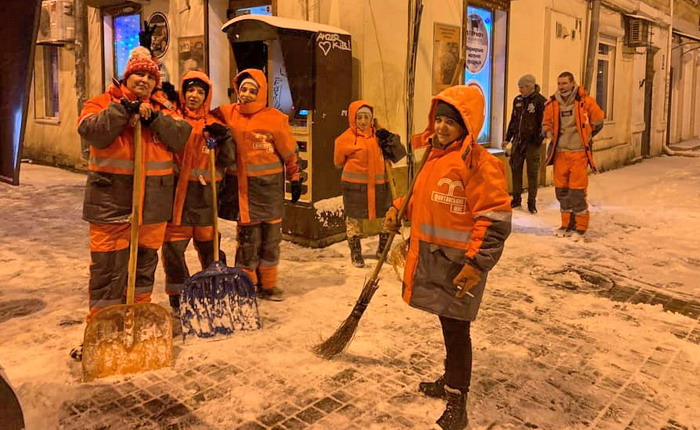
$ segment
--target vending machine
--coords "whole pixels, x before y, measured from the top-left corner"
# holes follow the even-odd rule
[[[281,225],[284,238],[309,247],[323,247],[343,239],[345,235],[339,170],[334,167],[333,158],[334,141],[348,126],[347,109],[351,100],[352,70],[351,35],[340,28],[310,22],[263,15],[243,15],[230,20],[221,29],[227,33],[233,51],[236,70],[255,68],[264,70],[268,79],[268,106],[274,107],[288,115],[291,128],[298,145],[303,191],[300,200],[294,204],[290,202],[290,183],[286,184],[285,214]]]

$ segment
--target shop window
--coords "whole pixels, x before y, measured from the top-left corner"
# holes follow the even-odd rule
[[[615,65],[615,46],[613,42],[599,42],[598,50],[595,91],[595,95],[597,103],[605,112],[606,120],[613,120],[614,85]]]
[[[492,64],[493,60],[493,36],[494,14],[492,10],[470,6],[467,7],[466,26],[467,42],[466,46],[465,85],[477,87],[484,95],[485,101],[485,120],[480,134],[478,138],[478,143],[487,143],[491,141],[492,84],[493,76]]]
[[[35,74],[34,78],[35,92],[35,118],[40,119],[53,120],[58,121],[59,115],[59,46],[47,45],[42,46],[38,46],[35,62]]]
[[[113,16],[113,52],[114,76],[118,79],[122,78],[131,51],[139,45],[140,19],[140,14],[133,14],[129,15]]]

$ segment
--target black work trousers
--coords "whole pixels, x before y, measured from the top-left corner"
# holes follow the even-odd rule
[[[442,328],[446,351],[445,372],[445,382],[449,387],[461,390],[464,393],[468,392],[471,380],[472,362],[472,347],[470,333],[470,322],[458,320],[441,316],[439,317]]]
[[[527,163],[528,193],[528,199],[534,201],[537,195],[538,185],[538,176],[540,167],[541,149],[542,145],[526,144],[522,143],[519,145],[525,145],[525,148],[515,147],[510,159],[510,163],[512,174],[512,192],[513,200],[520,202],[523,189],[523,172],[524,164]]]

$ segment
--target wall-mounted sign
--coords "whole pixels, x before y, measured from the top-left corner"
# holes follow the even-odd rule
[[[195,70],[202,71],[206,73],[204,36],[194,36],[192,37],[182,37],[178,39],[178,52],[179,74],[180,80],[189,71]]]
[[[459,59],[460,47],[460,27],[446,24],[434,23],[434,40],[432,70],[432,94],[434,95],[438,93],[451,85],[453,77],[455,73]]]
[[[169,46],[170,36],[168,21],[166,16],[160,12],[154,12],[148,20],[148,26],[153,30],[151,45],[151,52],[153,56],[160,58],[164,56]]]
[[[485,9],[468,6],[466,13],[466,33],[467,37],[465,73],[465,84],[477,87],[485,96],[485,118],[482,130],[478,138],[478,142],[483,143],[489,142],[491,138],[491,105],[492,69],[493,11]]]
[[[504,10],[508,10],[510,6],[511,0],[467,0],[468,6],[479,6],[491,9]]]

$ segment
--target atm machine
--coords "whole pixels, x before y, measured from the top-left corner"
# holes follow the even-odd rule
[[[299,203],[290,203],[290,183],[286,183],[285,213],[282,224],[283,238],[308,247],[323,247],[345,238],[345,227],[340,184],[340,171],[333,166],[334,140],[348,127],[347,108],[351,100],[352,72],[351,38],[349,33],[339,28],[305,21],[262,15],[243,15],[228,21],[222,28],[230,41],[237,69],[256,68],[264,70],[268,79],[268,106],[274,107],[288,115],[291,128],[298,145],[303,191]]]

